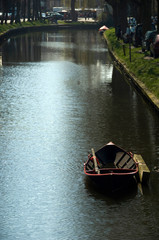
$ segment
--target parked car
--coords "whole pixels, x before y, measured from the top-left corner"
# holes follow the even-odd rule
[[[141,46],[142,42],[142,24],[137,24],[137,26],[135,28],[134,33],[132,38],[132,42],[135,47]]]
[[[145,34],[145,36],[143,40],[142,41],[142,51],[145,52],[143,51],[148,50],[149,52],[150,48],[150,45],[153,41],[156,35],[157,35],[157,31],[147,31]]]
[[[154,40],[150,45],[150,55],[154,57],[155,58],[159,56],[159,34],[157,34],[154,39]]]
[[[53,21],[57,22],[57,20],[63,20],[64,19],[63,15],[62,15],[57,12],[47,12],[46,17],[46,19],[51,20],[49,21],[55,22]]]
[[[52,14],[56,19],[57,20],[63,20],[64,18],[65,17],[61,14],[57,12],[53,12],[53,14]]]
[[[69,18],[68,17],[69,13],[65,10],[64,10],[57,12],[63,16],[63,20],[64,18],[65,20]]]

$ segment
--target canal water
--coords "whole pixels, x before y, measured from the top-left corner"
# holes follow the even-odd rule
[[[32,33],[10,38],[0,48],[2,59],[0,70],[0,240],[7,240],[86,240],[90,239],[107,240],[125,239],[129,240],[140,239],[149,240],[159,237],[159,175],[157,171],[159,167],[159,118],[156,114],[125,79],[123,75],[116,69],[110,56],[105,42],[96,30],[60,30],[58,31]],[[84,175],[83,166],[92,147],[96,150],[110,141],[112,141],[123,148],[134,153],[141,154],[151,171],[149,185],[143,188],[143,195],[138,187],[113,195],[98,191]]]

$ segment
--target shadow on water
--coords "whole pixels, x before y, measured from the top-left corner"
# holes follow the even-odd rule
[[[88,178],[86,176],[84,180],[85,186],[85,187],[89,193],[90,194],[97,199],[99,199],[107,201],[113,203],[113,200],[116,200],[120,202],[125,201],[126,201],[133,198],[137,195],[138,191],[138,187],[135,181],[135,180],[131,182],[128,187],[120,189],[120,190],[112,192],[108,191],[105,189],[98,186]]]

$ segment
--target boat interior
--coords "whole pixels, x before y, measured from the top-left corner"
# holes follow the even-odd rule
[[[126,152],[115,145],[106,145],[95,153],[96,157],[97,157],[98,167],[100,169],[106,168],[127,169],[136,169],[136,165],[131,155],[130,155]],[[94,166],[94,164],[92,160],[91,160],[87,162],[87,170],[93,170]]]

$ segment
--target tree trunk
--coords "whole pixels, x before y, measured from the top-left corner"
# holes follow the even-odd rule
[[[8,17],[9,7],[9,1],[7,0],[5,0],[5,24],[7,24]]]
[[[151,19],[151,1],[149,0],[142,0],[140,9],[141,11],[141,22],[143,25],[143,36],[146,33],[146,31],[151,30],[152,30]]]
[[[24,0],[23,11],[23,22],[25,22],[26,14],[26,0]]]
[[[38,18],[40,21],[42,17],[41,14],[41,1],[39,0],[37,0],[38,8],[38,13],[39,11]]]
[[[38,1],[37,0],[33,0],[33,12],[32,21],[39,19],[38,18]]]
[[[33,10],[32,17],[32,21],[34,21],[35,17],[35,0],[33,0]]]
[[[157,17],[158,15],[157,22],[157,31],[159,35],[159,0],[157,0]]]
[[[35,0],[35,20],[38,20],[39,18],[39,9],[38,0]]]
[[[119,22],[121,26],[121,30],[123,34],[124,32],[125,34],[126,30],[128,23],[127,18],[128,6],[127,1],[120,0],[119,3],[119,10],[120,8],[119,15]]]
[[[128,8],[128,4],[127,0],[106,0],[106,2],[110,4],[112,6],[113,10],[113,15],[114,25],[116,29],[119,25],[122,33],[125,33],[127,25],[127,16]]]
[[[72,21],[76,21],[75,22],[77,21],[77,16],[75,10],[75,1],[77,0],[71,0],[71,15]]]
[[[12,14],[10,23],[12,24],[14,22],[15,16],[15,0],[12,0]]]
[[[19,0],[17,0],[16,3],[17,10],[15,22],[18,23],[20,23],[20,15],[21,1]]]
[[[2,12],[3,12],[1,20],[1,24],[3,24],[4,16],[4,1],[6,0],[2,0]]]
[[[30,10],[31,4],[31,0],[28,0],[28,21],[30,21],[31,15],[31,8]]]

